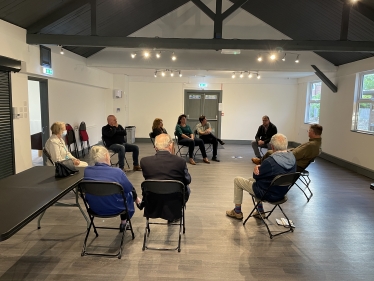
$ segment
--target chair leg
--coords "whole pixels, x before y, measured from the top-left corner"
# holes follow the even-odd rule
[[[146,247],[146,244],[147,236],[149,236],[149,219],[147,216],[146,220],[146,224],[145,228],[144,237],[142,251],[144,251]]]
[[[295,184],[304,194],[307,200],[308,203],[309,201],[313,195],[313,194],[308,185],[306,185],[303,181],[303,183],[308,191],[310,192],[310,193],[309,197],[304,190],[296,183]]]

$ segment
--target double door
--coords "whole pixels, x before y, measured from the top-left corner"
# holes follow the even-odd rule
[[[191,128],[194,133],[196,126],[199,122],[199,118],[201,115],[205,115],[207,120],[210,124],[212,128],[212,133],[218,137],[220,137],[221,117],[219,110],[219,105],[222,101],[222,91],[214,90],[185,90],[184,112],[187,116],[187,123]]]

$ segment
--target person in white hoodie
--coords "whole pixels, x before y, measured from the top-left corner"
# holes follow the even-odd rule
[[[76,158],[69,152],[66,146],[63,138],[65,137],[67,132],[66,130],[65,123],[61,122],[56,122],[51,125],[52,136],[46,141],[45,148],[50,155],[53,162],[61,161],[69,159],[73,159],[72,160],[75,166],[80,167],[85,167],[89,165],[87,163]],[[50,161],[46,161],[48,166],[52,166],[52,162],[51,164]]]
[[[296,172],[296,160],[292,152],[287,150],[288,141],[286,136],[282,134],[276,134],[272,136],[270,143],[274,153],[264,160],[261,165],[256,165],[253,172],[253,178],[246,179],[242,177],[236,177],[234,180],[234,200],[235,208],[226,212],[226,215],[233,218],[241,220],[243,219],[243,213],[241,212],[241,208],[243,197],[243,192],[244,190],[257,197],[258,198],[262,198],[274,178],[278,175]],[[264,200],[274,202],[281,200],[288,191],[288,187],[279,186],[272,188],[271,192],[266,193]],[[262,204],[261,202],[258,206],[259,212],[263,213],[264,212]],[[254,216],[259,215],[255,211]]]

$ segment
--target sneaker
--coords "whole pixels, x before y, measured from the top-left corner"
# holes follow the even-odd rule
[[[220,162],[220,161],[217,157],[213,157],[211,160],[213,161]]]
[[[142,171],[141,166],[137,165],[134,165],[133,170],[136,171]]]
[[[237,214],[233,208],[232,210],[230,210],[226,211],[226,215],[233,218],[240,220],[244,219],[243,218],[243,214],[242,212],[238,213]]]
[[[261,159],[256,157],[251,159],[254,164],[259,165],[261,164]]]

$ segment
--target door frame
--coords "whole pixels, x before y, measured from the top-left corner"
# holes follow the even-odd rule
[[[49,126],[50,128],[49,117],[49,108],[48,87],[48,79],[36,77],[28,76],[28,80],[32,81],[36,81],[39,82],[40,100],[41,115],[42,135],[42,146],[44,147],[47,140],[49,139],[50,135],[50,131]],[[43,153],[43,161],[45,165],[47,160]]]
[[[218,94],[218,104],[223,102],[222,101],[223,91],[221,90],[213,90],[195,89],[185,89],[184,92],[184,98],[183,102],[184,102],[183,108],[184,106],[184,114],[189,114],[185,112],[187,111],[186,104],[186,98],[187,100],[189,94]],[[217,119],[217,132],[214,134],[219,138],[221,138],[221,110],[220,112],[218,107],[217,109],[218,114]]]

